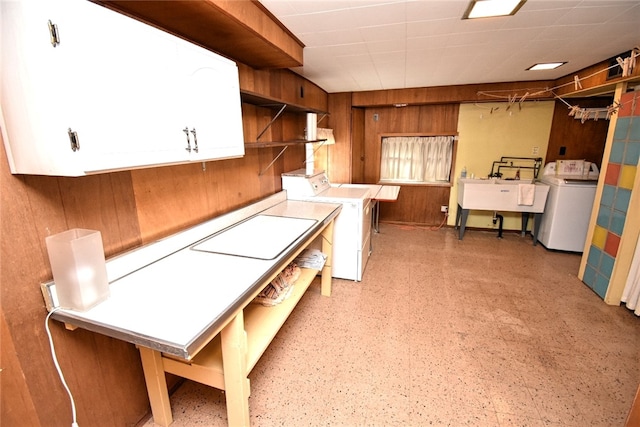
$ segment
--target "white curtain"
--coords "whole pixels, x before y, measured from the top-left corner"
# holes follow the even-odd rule
[[[626,303],[626,305],[629,309],[633,310],[636,315],[640,316],[640,239],[636,244],[636,248],[623,293],[621,300]]]
[[[412,182],[430,182],[449,181],[453,147],[454,136],[435,136],[431,137],[417,136],[383,137],[381,151],[381,180]]]

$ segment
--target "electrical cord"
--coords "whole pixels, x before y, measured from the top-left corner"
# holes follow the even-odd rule
[[[407,230],[415,230],[413,229],[432,231],[437,231],[441,229],[446,223],[449,214],[450,213],[446,212],[442,221],[439,225],[435,226],[429,226],[411,225],[407,225],[391,223],[387,223],[387,225],[395,226],[395,227]]]
[[[446,222],[449,215],[448,212],[444,212],[444,217],[442,221],[439,226],[433,226],[428,229],[431,231],[436,231],[442,228]]]
[[[72,415],[72,427],[79,427],[77,420],[76,408],[74,399],[72,394],[67,384],[58,361],[55,350],[52,335],[49,326],[49,319],[54,313],[60,309],[60,307],[56,307],[47,314],[45,321],[45,329],[48,336],[52,358],[60,379],[69,397],[71,403]]]

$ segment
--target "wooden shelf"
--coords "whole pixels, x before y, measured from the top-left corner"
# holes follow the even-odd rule
[[[246,370],[246,376],[251,371],[304,294],[319,272],[318,270],[303,268],[290,296],[286,300],[275,306],[268,306],[252,303],[244,308],[244,323],[247,341]],[[220,335],[217,335],[208,345],[203,348],[191,362],[182,361],[167,357],[163,357],[164,369],[168,372],[224,390],[224,380],[222,354]]]
[[[262,148],[279,147],[295,145],[303,144],[308,143],[319,143],[327,141],[325,139],[307,140],[301,139],[296,140],[283,141],[261,142],[253,142],[245,143],[245,149],[251,148],[255,148],[257,149]]]
[[[286,110],[297,113],[305,113],[328,114],[327,112],[312,108],[287,102],[282,100],[270,97],[260,94],[244,90],[241,90],[241,102],[261,107],[277,110],[283,109],[281,108],[286,105]]]

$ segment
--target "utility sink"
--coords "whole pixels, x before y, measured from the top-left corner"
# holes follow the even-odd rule
[[[520,189],[520,185],[532,184],[532,181],[518,180],[492,179],[476,179],[464,178],[459,180],[458,191],[458,205],[463,209],[517,212],[542,213],[544,210],[549,189],[549,185],[538,182],[534,182],[535,188],[533,204],[529,205],[518,204],[518,196]]]
[[[470,210],[484,210],[498,212],[522,212],[522,222],[521,235],[526,235],[527,224],[530,212],[534,217],[533,244],[536,245],[541,216],[544,211],[550,186],[544,183],[521,180],[487,179],[477,179],[463,178],[458,181],[458,207],[456,217],[456,227],[459,227],[459,239],[462,240],[465,230],[467,220]],[[524,189],[523,185],[533,185],[533,201],[519,203],[519,196]],[[502,229],[502,222],[500,222],[500,234]]]

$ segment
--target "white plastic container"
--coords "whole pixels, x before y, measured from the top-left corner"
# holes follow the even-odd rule
[[[72,229],[46,238],[46,244],[52,270],[59,307],[80,311],[85,311],[107,298],[110,294],[102,239],[99,231],[83,229]]]

